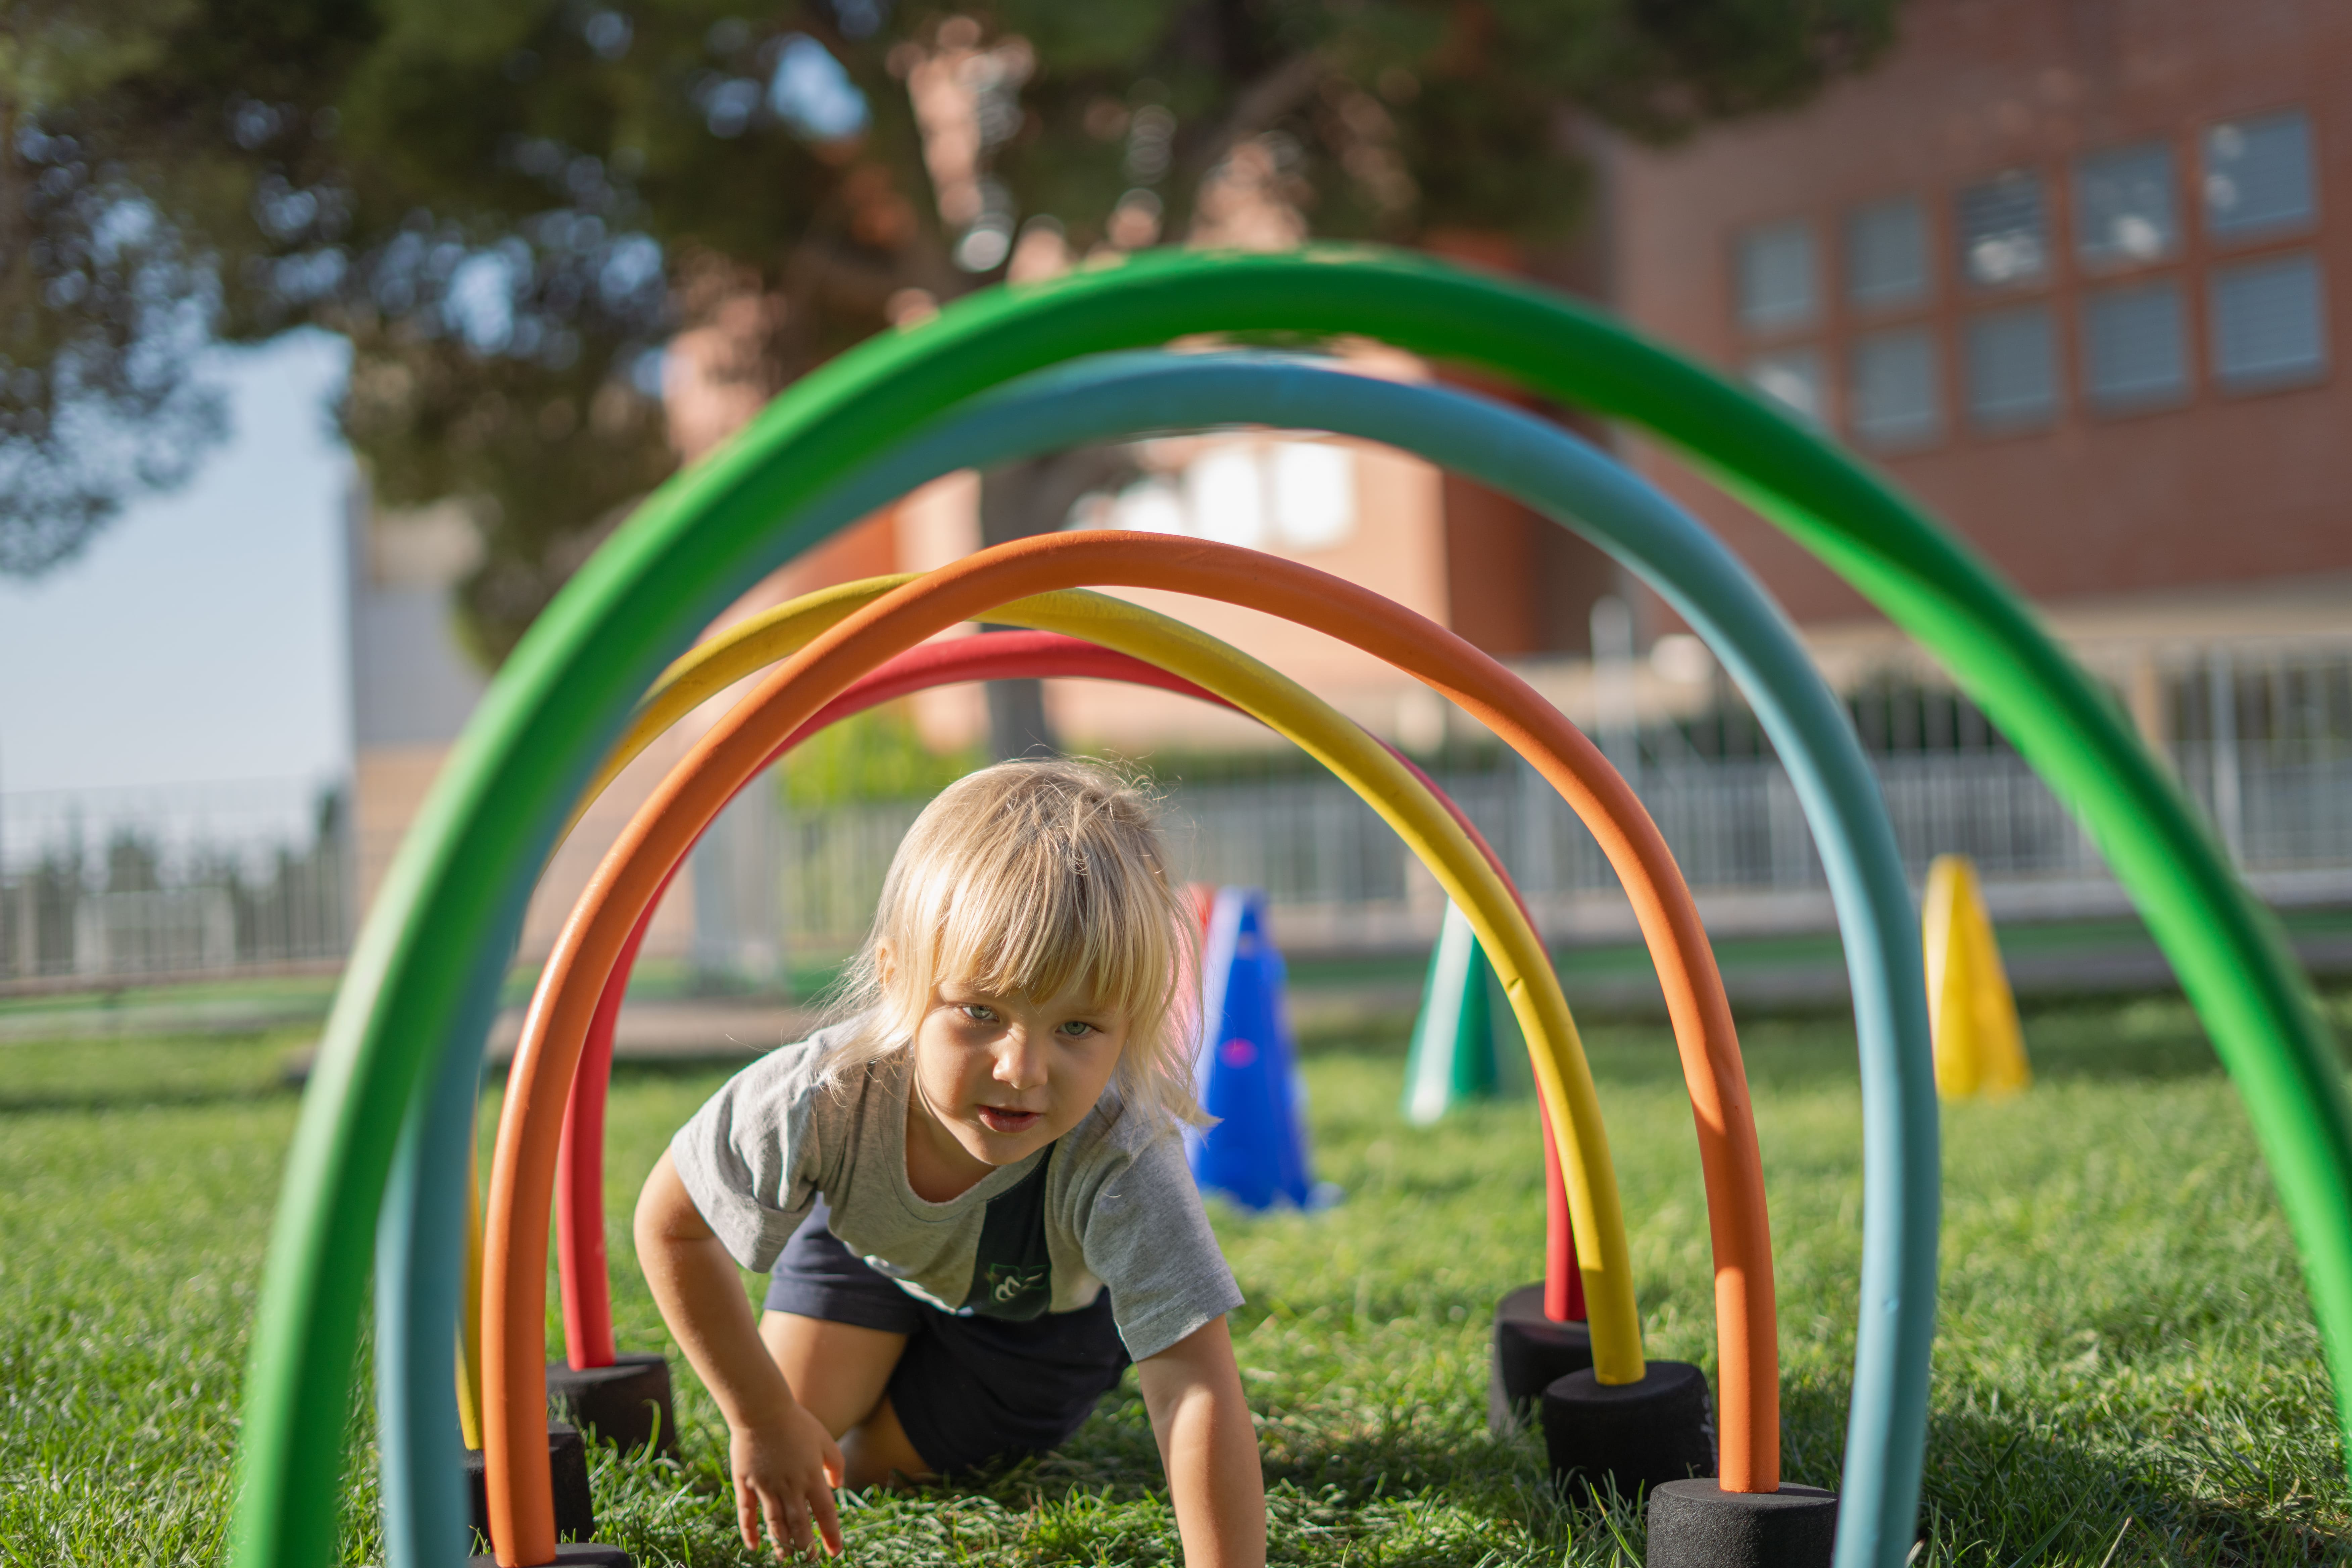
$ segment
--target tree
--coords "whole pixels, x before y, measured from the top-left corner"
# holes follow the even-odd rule
[[[1189,238],[1269,246],[1317,234],[1412,242],[1446,230],[1547,240],[1573,228],[1586,185],[1579,128],[1594,122],[1661,142],[1717,119],[1795,104],[1887,43],[1895,0],[1003,0],[954,11],[878,0],[799,0],[751,13],[742,0],[13,0],[0,36],[0,571],[33,575],[68,557],[132,492],[184,480],[222,426],[195,368],[202,350],[313,323],[350,338],[354,369],[338,416],[383,504],[463,499],[487,544],[460,604],[478,653],[495,662],[590,547],[677,460],[661,416],[662,344],[698,330],[699,370],[752,405],[900,314],[1024,269],[1049,270],[1081,254]],[[997,494],[1059,493],[1034,473]]]

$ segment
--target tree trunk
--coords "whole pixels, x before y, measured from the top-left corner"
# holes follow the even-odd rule
[[[1132,476],[1133,464],[1123,447],[1097,447],[1012,463],[982,473],[979,527],[983,547],[1059,530],[1074,506],[1089,492],[1112,488]],[[1042,681],[1034,679],[991,681],[987,686],[991,760],[999,762],[1061,749],[1045,715]]]

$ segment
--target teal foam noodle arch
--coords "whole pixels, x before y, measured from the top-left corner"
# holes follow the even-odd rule
[[[1108,354],[1034,374],[970,402],[858,472],[814,504],[806,521],[829,532],[942,473],[1126,436],[1239,422],[1334,430],[1413,448],[1508,492],[1598,541],[1655,585],[1714,643],[1781,750],[1822,849],[1848,952],[1864,1079],[1867,1158],[1863,1294],[1896,1301],[1896,1310],[1858,1324],[1856,1370],[1843,1479],[1849,1550],[1872,1562],[1873,1532],[1907,1550],[1924,1436],[1933,1297],[1937,1167],[1933,1087],[1916,925],[1894,838],[1872,773],[1842,710],[1807,660],[1796,635],[1744,568],[1713,537],[1650,487],[1552,425],[1461,392],[1368,378],[1292,359],[1149,353]],[[446,1313],[425,1287],[448,1255],[436,1241],[411,1257],[407,1291],[380,1293],[379,1303],[405,1303],[379,1322],[379,1343],[406,1339],[420,1368],[446,1343]],[[447,1448],[446,1423],[403,1428],[387,1410],[385,1453]],[[1886,1103],[1924,1108],[1913,1125],[1885,1126]],[[420,1478],[455,1461],[416,1461]],[[387,1510],[405,1495],[387,1477]],[[404,1233],[428,1238],[439,1233],[419,1223]]]

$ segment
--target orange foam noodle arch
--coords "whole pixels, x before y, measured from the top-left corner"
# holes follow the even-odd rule
[[[1091,583],[1155,587],[1243,604],[1306,624],[1377,653],[1451,699],[1537,765],[1591,827],[1625,887],[1659,969],[1698,1124],[1715,1255],[1722,1431],[1721,1484],[1728,1490],[1773,1490],[1778,1485],[1777,1368],[1769,1233],[1754,1131],[1729,1009],[1687,889],[1654,822],[1591,743],[1518,679],[1453,634],[1358,586],[1297,564],[1202,542],[1144,535],[1074,533],[1027,540],[984,552],[901,587],[847,616],[786,660],[698,745],[622,835],[562,934],[546,973],[555,984],[532,1009],[506,1103],[490,1194],[485,1381],[493,1394],[485,1412],[492,1518],[502,1563],[548,1561],[553,1549],[544,1450],[533,1438],[544,1397],[542,1364],[546,1226],[564,1096],[605,976],[653,889],[696,834],[775,742],[862,673],[922,637],[1022,597]],[[1538,1061],[1538,1081],[1563,1137],[1576,1114],[1591,1124],[1577,1132],[1605,1149],[1584,1078],[1575,1102],[1556,1062]],[[1630,1290],[1621,1230],[1604,1274],[1599,1252],[1580,1259],[1606,1292]],[[1578,1214],[1580,1249],[1610,1244]]]

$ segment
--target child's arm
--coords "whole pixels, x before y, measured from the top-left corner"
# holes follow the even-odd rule
[[[843,1549],[832,1487],[844,1477],[843,1455],[822,1424],[794,1400],[790,1386],[758,1334],[757,1323],[731,1258],[700,1214],[665,1152],[647,1180],[635,1214],[634,1233],[639,1261],[666,1321],[721,1410],[730,1428],[730,1465],[742,1540],[756,1549],[762,1517],[778,1552],[812,1551],[812,1524],[834,1553]]]
[[[1234,1360],[1226,1321],[1220,1315],[1170,1348],[1138,1363],[1139,1381],[1161,1453],[1188,1568],[1263,1568],[1266,1556],[1265,1500],[1259,1451]]]

